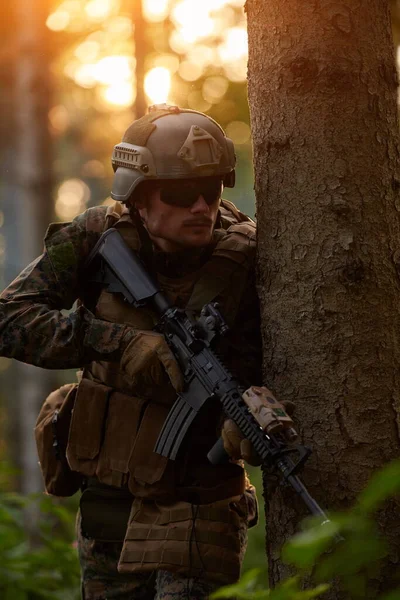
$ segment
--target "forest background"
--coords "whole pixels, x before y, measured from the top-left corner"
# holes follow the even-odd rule
[[[249,117],[246,86],[247,54],[246,14],[241,0],[67,0],[60,2],[16,0],[12,7],[1,7],[0,86],[1,119],[0,128],[0,280],[2,289],[41,251],[42,239],[49,222],[69,220],[90,206],[108,203],[112,172],[110,158],[113,147],[134,117],[142,115],[149,104],[166,102],[206,112],[223,126],[235,144],[238,158],[237,186],[224,195],[253,217],[255,210]],[[58,502],[43,498],[41,511],[33,510],[33,521],[42,521],[47,545],[32,553],[21,517],[27,494],[41,494],[42,483],[37,461],[32,430],[39,407],[49,391],[75,378],[74,372],[48,372],[0,358],[0,424],[1,492],[6,494],[2,508],[5,526],[1,538],[6,559],[1,572],[10,574],[33,595],[38,586],[38,567],[44,564],[56,573],[64,588],[73,598],[77,574],[73,556],[73,515],[77,500]],[[245,569],[255,566],[265,569],[263,521],[251,534]],[[400,3],[392,2],[393,31],[396,49],[400,40]],[[261,490],[259,471],[251,474]],[[60,556],[62,552],[65,568],[60,570]],[[16,491],[22,496],[9,495]]]

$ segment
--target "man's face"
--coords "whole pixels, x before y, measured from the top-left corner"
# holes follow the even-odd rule
[[[144,200],[136,200],[136,206],[151,239],[163,252],[173,252],[187,248],[198,248],[208,245],[211,241],[220,203],[220,194],[223,186],[219,183],[219,191],[213,197],[201,192],[201,185],[198,191],[194,188],[191,192],[194,202],[188,206],[182,206],[165,202],[162,198],[173,199],[173,191],[169,190],[168,197],[164,193],[162,187],[150,188]]]

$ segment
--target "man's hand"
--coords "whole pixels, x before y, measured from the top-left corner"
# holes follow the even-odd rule
[[[249,464],[253,466],[259,466],[262,462],[261,460],[255,451],[250,441],[244,437],[240,430],[233,420],[228,419],[224,422],[221,433],[225,450],[230,457],[235,460],[243,459]]]
[[[249,464],[253,466],[259,466],[262,462],[250,441],[244,437],[239,428],[232,419],[228,419],[224,422],[221,433],[225,450],[230,457],[235,460],[243,459]],[[291,416],[293,414],[295,407],[294,403],[290,401],[283,401],[279,404],[283,406],[287,414]]]
[[[163,378],[162,369],[165,370],[173,386],[177,392],[182,391],[183,387],[183,377],[179,366],[162,334],[150,331],[135,330],[132,338],[123,353],[121,359],[121,368],[126,372],[128,376],[134,378],[142,371],[151,370],[154,381],[161,384]]]

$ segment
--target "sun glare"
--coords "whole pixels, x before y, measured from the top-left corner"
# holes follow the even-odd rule
[[[201,38],[213,34],[214,22],[204,4],[196,0],[183,0],[175,6],[172,12],[173,19],[179,28],[179,32],[182,38],[188,43],[192,43]]]
[[[171,85],[171,75],[169,70],[164,67],[155,67],[146,74],[144,83],[145,91],[152,103],[162,103],[167,101]]]
[[[238,27],[234,27],[226,32],[224,43],[220,46],[219,51],[221,58],[225,61],[242,59],[242,57],[247,56],[248,48],[248,41],[247,32],[244,28]]]
[[[101,94],[108,103],[116,106],[125,107],[132,105],[134,100],[134,93],[133,88],[131,84],[127,82],[118,82],[120,83],[115,83],[107,87],[103,90]]]
[[[133,75],[133,66],[132,64],[133,60],[129,56],[115,55],[105,57],[95,64],[95,77],[98,82],[107,85],[112,85],[120,83],[122,81],[127,81],[132,79]]]
[[[226,92],[228,80],[240,82],[246,80],[247,60],[247,36],[244,17],[240,17],[233,7],[242,5],[242,0],[142,0],[145,19],[149,22],[149,31],[157,30],[161,27],[151,23],[160,23],[169,17],[172,27],[165,28],[165,41],[148,56],[144,90],[152,103],[166,102],[170,93],[192,94],[190,102],[196,105],[200,103],[210,106],[219,103]],[[61,69],[81,88],[96,88],[96,99],[106,108],[107,103],[117,107],[124,107],[132,104],[135,96],[135,62],[132,35],[135,14],[121,9],[127,5],[121,0],[61,0],[57,8],[47,19],[47,27],[54,31],[86,31],[86,37],[81,36]],[[210,66],[222,75],[206,79],[200,96],[191,89],[191,83],[206,75]],[[171,79],[178,71],[180,78],[181,91],[171,89]],[[167,50],[167,36],[170,46]]]

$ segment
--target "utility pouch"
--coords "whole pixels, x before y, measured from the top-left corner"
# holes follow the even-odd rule
[[[96,470],[96,476],[101,482],[110,486],[122,487],[127,484],[130,458],[137,436],[139,425],[146,400],[114,391],[109,395],[107,415],[105,420],[103,441]]]
[[[87,477],[96,477],[103,484],[120,488],[127,484],[129,477],[129,468],[130,460],[137,436],[139,425],[146,400],[119,392],[105,385],[87,378],[82,378],[77,391],[67,448],[67,459],[72,469],[81,473]],[[147,441],[147,454],[151,446],[151,442]]]
[[[78,384],[67,384],[52,392],[46,399],[38,415],[34,431],[38,454],[46,491],[47,493],[57,496],[71,496],[80,488],[82,481],[81,475],[72,471],[66,459],[66,450],[71,419]]]
[[[78,386],[69,434],[66,456],[71,469],[79,472],[88,477],[95,476],[98,461],[98,457],[104,436],[104,429],[108,406],[108,400],[111,392],[111,388],[83,377]]]

